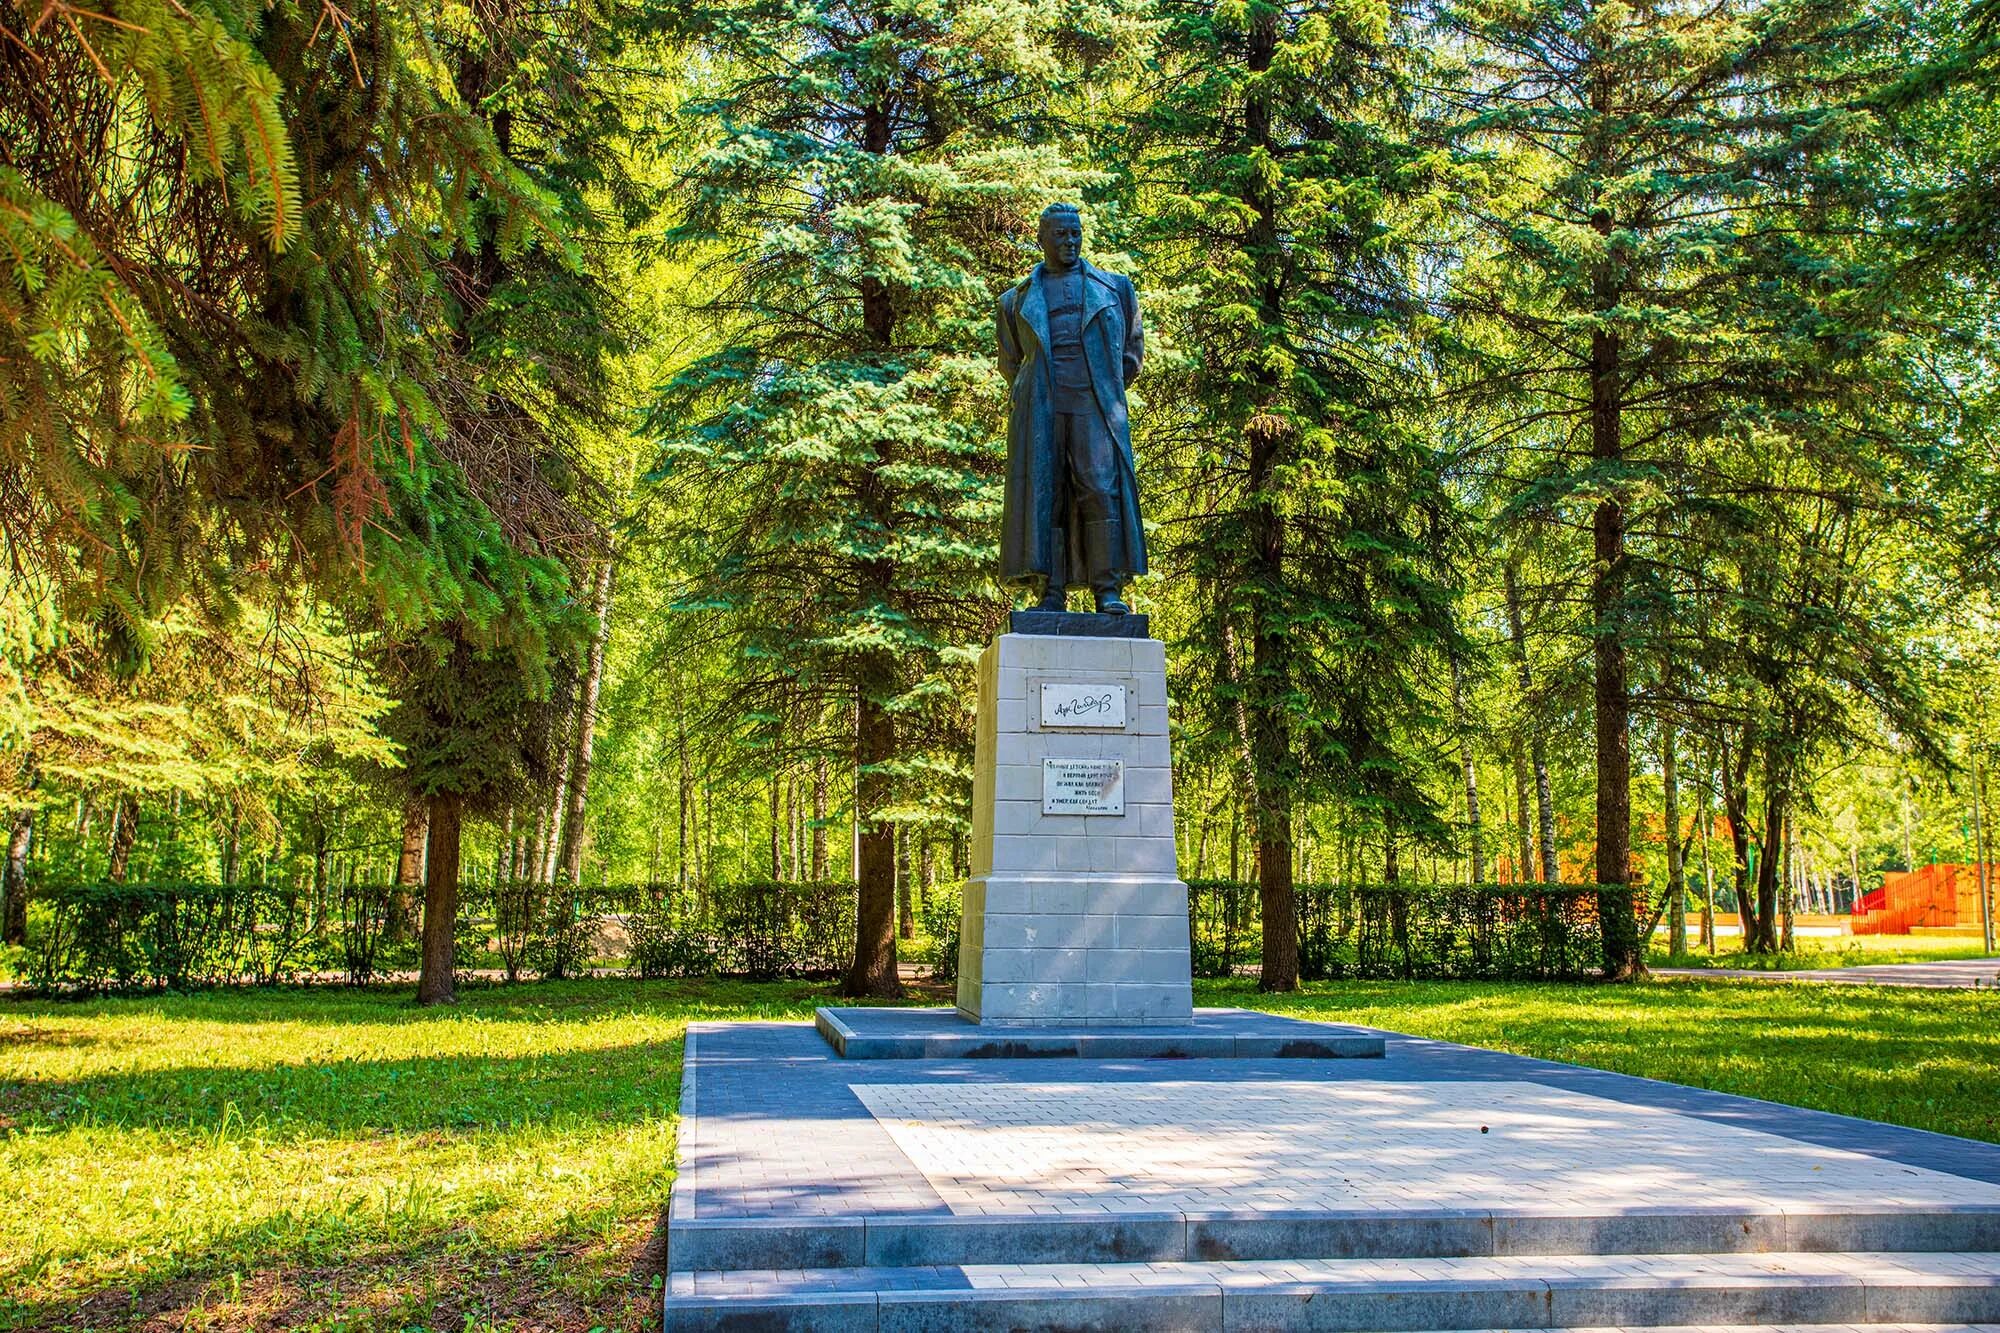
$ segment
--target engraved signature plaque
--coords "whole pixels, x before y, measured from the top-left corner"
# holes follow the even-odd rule
[[[1040,685],[1041,726],[1046,727],[1120,730],[1126,726],[1126,688],[1124,684],[1045,682]]]
[[[1061,815],[1123,815],[1125,811],[1123,780],[1123,761],[1087,758],[1046,758],[1044,762],[1042,813]]]

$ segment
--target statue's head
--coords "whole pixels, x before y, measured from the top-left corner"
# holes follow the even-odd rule
[[[1045,209],[1039,217],[1038,239],[1046,267],[1062,272],[1072,267],[1080,260],[1083,230],[1079,208],[1072,204],[1056,203]]]

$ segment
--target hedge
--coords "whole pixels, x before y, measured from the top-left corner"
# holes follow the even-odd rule
[[[421,890],[376,883],[331,886],[319,897],[289,885],[160,882],[152,883],[43,883],[36,898],[48,913],[26,960],[28,985],[47,993],[187,989],[226,984],[271,984],[333,973],[355,984],[417,965],[415,923],[396,931],[399,894],[421,900]],[[526,883],[461,885],[455,954],[457,967],[496,966],[512,981],[525,971],[551,978],[584,973],[605,954],[623,954],[631,971],[646,976],[824,977],[839,974],[851,955],[855,894],[851,883],[787,884],[759,881],[706,888],[656,884],[574,887]]]
[[[1300,974],[1305,981],[1343,978],[1577,980],[1596,974],[1602,959],[1594,885],[1453,885],[1300,883],[1295,885]],[[1229,976],[1260,959],[1262,924],[1257,884],[1245,881],[1211,879],[1190,881],[1191,952],[1196,976]]]
[[[43,992],[76,993],[277,982],[331,974],[357,984],[416,965],[415,923],[403,921],[395,887],[379,883],[332,886],[318,898],[290,886],[198,883],[44,884],[45,926],[30,949],[26,980]],[[497,967],[512,981],[526,971],[548,978],[580,974],[611,956],[642,977],[828,978],[841,974],[851,955],[855,917],[853,884],[760,881],[707,887],[652,884],[554,888],[543,884],[462,885],[455,958],[460,968]],[[1595,885],[1364,885],[1296,884],[1300,974],[1306,980],[1345,978],[1575,980],[1594,974],[1601,960]],[[1257,885],[1244,881],[1200,880],[1190,882],[1190,945],[1196,976],[1230,976],[1260,962],[1261,924]],[[959,894],[942,884],[923,903],[924,946],[910,952],[944,982],[956,979]]]

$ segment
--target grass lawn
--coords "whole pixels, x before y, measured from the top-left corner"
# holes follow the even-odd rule
[[[0,999],[0,1328],[569,1329],[656,1327],[662,1250],[657,1223],[670,1186],[683,1027],[691,1018],[805,1017],[826,992],[817,986],[605,981],[471,989],[455,1010],[415,1011],[407,988],[290,990],[65,1002]],[[1272,999],[1235,984],[1203,985],[1199,1002],[1247,1004],[1476,1043],[2000,1141],[2000,994],[1689,980],[1626,988],[1344,982]]]
[[[1989,955],[1978,937],[1904,935],[1898,936],[1805,937],[1798,940],[1793,951],[1771,955],[1750,955],[1735,948],[1729,936],[1720,937],[1718,953],[1712,956],[1698,949],[1688,955],[1670,956],[1660,944],[1663,937],[1657,936],[1647,958],[1651,966],[1754,969],[1787,971],[1981,958]],[[1696,931],[1691,922],[1690,939]]]

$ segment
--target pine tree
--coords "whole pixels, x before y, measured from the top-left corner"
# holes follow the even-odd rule
[[[701,549],[685,604],[708,613],[741,652],[740,713],[838,720],[851,738],[859,832],[858,933],[847,993],[896,994],[894,828],[923,772],[964,764],[964,648],[993,632],[1003,606],[992,584],[1002,394],[991,356],[994,300],[1032,261],[1028,245],[1041,206],[1085,184],[1036,126],[1056,65],[1053,43],[1074,28],[1074,14],[933,0],[850,4],[723,0],[686,15],[687,35],[714,54],[726,85],[686,114],[723,129],[680,184],[687,204],[672,239],[707,261],[698,307],[733,332],[728,346],[688,367],[665,387],[654,421],[663,446],[654,476],[701,529]]]
[[[1399,132],[1411,94],[1397,52],[1407,48],[1386,4],[1169,3],[1157,97],[1138,127],[1145,150],[1137,240],[1188,316],[1185,373],[1149,396],[1172,420],[1148,436],[1180,472],[1169,489],[1196,497],[1169,552],[1205,592],[1193,648],[1219,667],[1214,687],[1181,694],[1214,697],[1209,726],[1240,728],[1253,804],[1264,934],[1262,987],[1276,991],[1297,987],[1293,823],[1301,800],[1333,793],[1394,831],[1434,833],[1438,815],[1421,785],[1422,762],[1395,739],[1399,723],[1428,713],[1421,665],[1450,643],[1452,519],[1434,458],[1398,410],[1421,380],[1404,333],[1414,307],[1396,217],[1423,188],[1418,154]]]

